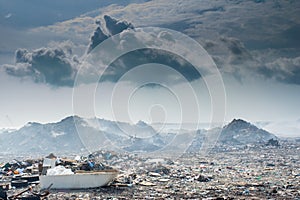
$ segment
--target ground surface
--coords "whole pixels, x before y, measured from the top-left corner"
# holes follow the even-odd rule
[[[300,145],[296,143],[292,144],[288,143],[278,147],[274,147],[258,146],[241,149],[223,148],[222,152],[216,151],[212,152],[205,156],[201,156],[196,154],[187,154],[176,159],[152,160],[148,158],[141,158],[135,155],[119,155],[106,162],[121,170],[120,174],[117,180],[110,186],[94,189],[77,191],[71,190],[50,190],[50,194],[46,199],[300,199]],[[9,191],[12,193],[16,191]]]

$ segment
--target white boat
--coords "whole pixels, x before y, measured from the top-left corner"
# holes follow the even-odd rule
[[[51,186],[51,189],[81,189],[94,188],[104,186],[108,184],[110,182],[117,176],[118,172],[117,170],[105,170],[101,171],[89,171],[85,172],[81,171],[74,174],[60,175],[43,175],[39,177],[40,179],[40,185],[42,189],[45,189]]]

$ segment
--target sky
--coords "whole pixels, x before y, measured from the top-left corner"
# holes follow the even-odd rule
[[[100,0],[80,1],[63,0],[42,1],[32,0],[0,0],[0,128],[20,127],[31,121],[43,123],[59,121],[63,118],[72,115],[78,115],[84,117],[96,117],[133,123],[143,120],[149,123],[163,122],[174,123],[186,123],[230,121],[234,118],[241,118],[252,122],[259,121],[300,121],[300,2],[296,0],[231,0],[152,0],[146,1],[140,0],[108,1]],[[114,58],[120,52],[124,53]]]

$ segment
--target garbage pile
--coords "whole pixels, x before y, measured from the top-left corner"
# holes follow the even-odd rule
[[[49,195],[49,189],[54,186],[51,182],[48,188],[41,188],[40,182],[42,177],[52,177],[65,175],[69,175],[82,174],[90,172],[92,174],[100,171],[110,173],[116,173],[117,171],[106,165],[101,163],[90,157],[77,156],[73,159],[65,158],[60,158],[51,153],[43,159],[34,159],[21,161],[15,160],[0,165],[0,200],[13,199],[40,199],[45,197]],[[50,182],[52,181],[50,178]]]
[[[196,153],[185,154],[178,158],[170,159],[145,157],[127,153],[116,154],[104,162],[116,163],[113,167],[119,169],[120,173],[118,177],[107,187],[93,189],[89,191],[76,193],[52,193],[48,196],[53,199],[62,197],[69,198],[74,197],[84,199],[221,199],[300,199],[300,144],[295,143],[291,144],[282,142],[280,146],[268,146],[264,145],[237,149],[230,147],[223,146],[224,151],[220,152],[212,152],[205,156],[201,156]],[[103,151],[103,155],[110,154]],[[102,154],[98,154],[101,159]]]
[[[41,165],[41,160],[37,159],[38,160],[26,160],[22,161],[14,160],[12,162],[8,162],[0,165],[0,199],[6,199],[10,196],[7,195],[7,191],[12,190],[14,190],[20,188],[26,188],[30,186],[34,186],[39,184],[39,170],[38,170],[40,163]]]
[[[57,199],[221,199],[300,199],[300,143],[281,142],[280,146],[274,145],[248,146],[249,147],[234,149],[229,146],[222,146],[222,151],[216,150],[204,156],[196,153],[187,153],[179,157],[157,158],[128,153],[119,153],[107,151],[98,151],[86,157],[78,156],[71,158],[58,158],[51,155],[45,160],[38,172],[47,176],[55,176],[57,173],[70,175],[75,174],[81,171],[85,173],[94,172],[103,170],[108,172],[113,168],[119,170],[119,175],[109,183],[107,187],[99,187],[77,191],[71,190],[55,190],[50,187],[45,190],[50,192],[46,197],[40,197],[38,198]],[[16,189],[4,190],[2,191],[7,191],[7,196],[12,196],[18,192],[23,192]],[[38,165],[42,161],[38,159],[32,163],[32,167]],[[4,170],[4,174],[2,174],[2,180],[8,177],[6,174],[9,170]],[[27,169],[28,167],[24,167],[23,174]],[[41,190],[36,189],[41,196]]]
[[[75,172],[80,170],[83,171],[90,171],[109,170],[113,168],[103,163],[99,160],[97,160],[92,156],[90,156],[90,155],[86,157],[82,156],[75,156],[74,159],[66,158],[59,158],[52,154],[51,154],[49,155],[43,159],[42,174],[43,175],[47,175],[48,170],[59,166],[61,166],[56,169],[61,169],[65,168],[69,170],[66,170],[70,172]]]
[[[0,175],[4,175],[8,176],[13,175],[17,175],[25,173],[38,174],[38,167],[41,162],[42,161],[38,159],[36,160],[27,160],[23,161],[13,160],[12,162],[8,162],[3,164],[0,164]]]

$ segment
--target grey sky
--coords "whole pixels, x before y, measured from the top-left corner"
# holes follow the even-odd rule
[[[300,2],[295,0],[283,1],[260,1],[248,0],[242,1],[178,0],[170,1],[164,0],[142,1],[123,1],[122,5],[112,4],[99,0],[87,1],[80,1],[77,6],[69,1],[46,2],[10,1],[0,0],[0,80],[1,102],[0,127],[19,127],[30,121],[46,122],[57,121],[66,116],[73,114],[72,101],[73,80],[82,61],[93,41],[92,36],[100,41],[99,34],[100,29],[107,37],[128,28],[129,22],[134,27],[143,27],[154,26],[172,29],[186,34],[199,42],[213,58],[223,76],[227,97],[227,111],[225,119],[229,121],[233,118],[242,118],[252,121],[277,121],[296,120],[300,118],[299,108],[300,104]],[[178,122],[179,118],[175,100],[164,90],[157,88],[144,88],[130,107],[133,116],[132,123],[139,119],[147,121],[152,117],[144,114],[151,103],[154,104],[153,96],[162,96],[161,100],[154,103],[164,105],[170,112],[168,122]],[[195,76],[194,71],[186,65],[181,72],[193,77],[191,84],[198,88],[197,97],[200,102],[201,120],[206,122],[210,120],[211,113],[209,95],[201,76]],[[131,68],[124,67],[125,71],[111,68],[112,76],[107,76],[109,81],[104,83],[104,90],[109,94],[114,84],[112,80]],[[159,63],[178,67],[182,61],[168,62],[161,58],[155,56],[155,52],[149,52],[147,58],[154,58]],[[97,104],[98,109],[95,113],[99,117],[112,119],[112,112],[107,108],[103,108]],[[116,66],[134,66],[134,61],[126,64],[126,59],[116,62]],[[134,86],[124,82],[120,87],[125,91]],[[173,88],[185,88],[184,84],[177,83]],[[190,118],[184,120],[193,123],[195,118],[192,113]],[[93,111],[86,113],[82,107],[82,115],[91,116]],[[154,60],[147,59],[136,63],[143,64]],[[142,54],[137,53],[127,60],[132,60]],[[114,19],[104,19],[105,15],[110,16]],[[159,120],[161,111],[156,111]],[[101,94],[95,94],[103,97],[100,102],[106,98]],[[150,74],[140,75],[140,79]],[[193,105],[188,110],[193,113]],[[190,94],[186,92],[187,100]],[[123,105],[121,99],[118,105]],[[172,110],[170,105],[175,105]]]

